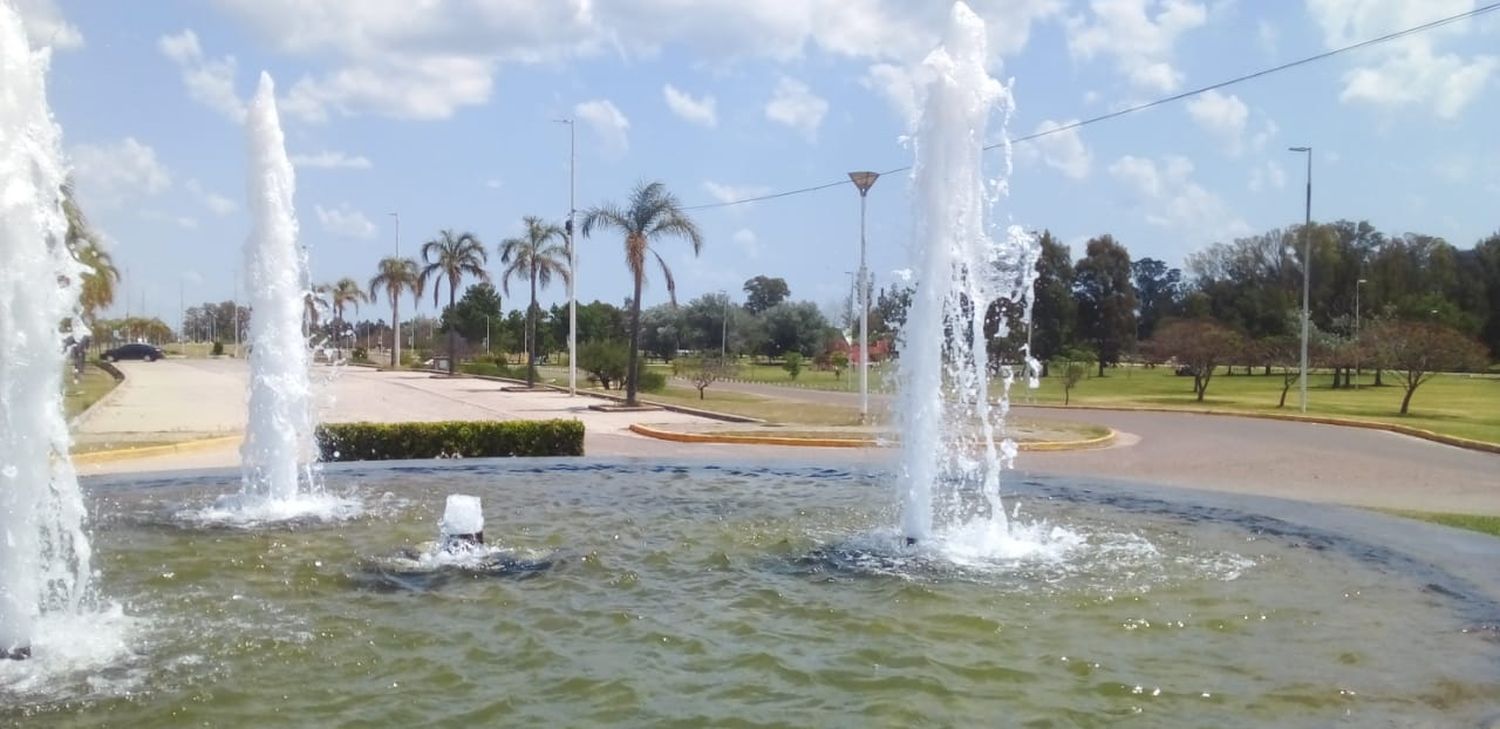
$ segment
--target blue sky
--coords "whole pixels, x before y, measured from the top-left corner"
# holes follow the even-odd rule
[[[19,0],[34,41],[54,47],[49,93],[88,213],[110,238],[132,309],[177,321],[179,289],[189,303],[230,297],[245,235],[243,106],[263,69],[276,78],[289,151],[297,164],[297,208],[315,279],[369,278],[377,260],[395,247],[392,211],[399,211],[404,255],[444,227],[473,231],[491,247],[519,231],[523,214],[561,219],[567,211],[567,130],[552,119],[577,118],[579,208],[622,198],[637,179],[661,179],[689,205],[834,181],[853,169],[889,169],[909,164],[910,70],[936,42],[950,3],[913,0],[607,0],[398,2],[311,0],[122,3]],[[1499,13],[1018,147],[1005,216],[1027,227],[1049,228],[1076,249],[1090,236],[1111,232],[1138,257],[1155,256],[1175,265],[1208,243],[1301,221],[1304,168],[1287,146],[1314,146],[1315,219],[1366,218],[1388,232],[1422,231],[1466,247],[1500,227],[1500,146],[1493,143],[1493,121],[1500,117]],[[1145,101],[1474,8],[1477,0],[976,0],[972,6],[989,23],[993,74],[1015,80],[1011,136]],[[858,256],[858,195],[845,186],[793,198],[694,213],[708,240],[699,259],[674,240],[663,244],[684,298],[723,288],[738,297],[741,282],[757,274],[785,277],[794,295],[826,305],[842,298]],[[905,261],[912,230],[907,176],[877,182],[870,199],[871,266],[883,284]],[[581,240],[579,296],[618,302],[630,291],[618,239]],[[645,294],[648,306],[667,298],[659,279]]]

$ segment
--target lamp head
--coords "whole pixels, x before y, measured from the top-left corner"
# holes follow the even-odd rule
[[[1311,151],[1311,147],[1303,146],[1299,147],[1289,147],[1289,151],[1302,153]]]
[[[849,177],[863,197],[873,185],[879,177],[879,173],[868,171],[848,172]]]

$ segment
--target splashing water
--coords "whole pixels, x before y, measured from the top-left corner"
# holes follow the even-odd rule
[[[45,85],[49,53],[30,50],[19,16],[6,0],[0,0],[0,656],[24,656],[36,641],[39,654],[47,648],[41,635],[49,621],[83,615],[91,600],[91,547],[83,526],[86,512],[69,454],[70,439],[63,413],[62,393],[66,346],[59,324],[66,322],[75,338],[85,335],[77,308],[83,270],[66,244],[67,224],[60,198],[65,176],[59,157],[60,132],[47,107]]]
[[[249,145],[248,195],[253,227],[245,246],[245,267],[252,308],[249,330],[250,356],[249,422],[242,452],[243,486],[237,506],[245,511],[264,511],[268,517],[285,517],[301,513],[295,504],[305,501],[316,512],[323,492],[316,468],[309,348],[301,330],[307,293],[306,256],[297,243],[298,229],[293,203],[295,179],[286,153],[270,75],[263,73],[246,120]]]
[[[1010,89],[986,73],[986,24],[961,2],[954,5],[944,43],[927,57],[919,71],[926,80],[925,102],[915,137],[916,162],[914,168],[916,233],[911,254],[915,290],[902,338],[900,366],[903,428],[901,482],[903,502],[902,529],[908,540],[928,541],[939,528],[956,527],[955,533],[1006,535],[1010,527],[1000,499],[1000,473],[1013,462],[1018,447],[1004,435],[1004,418],[1015,373],[1009,366],[1000,368],[1003,395],[992,405],[985,319],[994,301],[1022,302],[1034,283],[1037,241],[1018,226],[1010,226],[1001,239],[992,238],[991,209],[1005,193],[1011,152],[1006,142],[1004,171],[998,178],[986,178],[981,159],[990,115],[1001,115],[1000,138],[1013,104]],[[1006,336],[1003,316],[997,336]],[[974,519],[984,520],[978,527],[964,525]],[[982,504],[965,496],[982,494]],[[1028,355],[1027,370],[1036,369]]]

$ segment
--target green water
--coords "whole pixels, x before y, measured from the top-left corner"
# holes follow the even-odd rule
[[[201,508],[230,485],[175,484],[94,494],[96,544],[104,591],[127,614],[66,638],[85,645],[117,638],[131,649],[100,666],[47,667],[46,660],[0,667],[0,723],[32,726],[682,726],[895,726],[1156,727],[1469,725],[1500,707],[1500,645],[1468,632],[1453,599],[1421,590],[1421,580],[1397,569],[1181,516],[1126,514],[1104,505],[1022,496],[1022,514],[1073,534],[1042,556],[956,563],[932,552],[911,557],[894,545],[892,500],[884,486],[859,475],[794,469],[776,473],[622,467],[333,475],[330,483],[360,496],[367,515],[348,523],[251,530],[184,525],[174,513]],[[424,575],[400,589],[374,570],[377,558],[430,539],[445,495],[456,491],[483,496],[489,540],[552,568],[526,576]]]

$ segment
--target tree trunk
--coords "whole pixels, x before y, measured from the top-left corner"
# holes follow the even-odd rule
[[[1284,381],[1279,402],[1277,408],[1284,408],[1286,399],[1291,385],[1292,380],[1289,379],[1283,376]]]
[[[643,281],[643,275],[636,275],[634,282],[634,294],[631,307],[631,327],[630,346],[626,377],[626,406],[637,406],[637,376],[638,349],[640,330],[640,298]]]
[[[528,348],[526,368],[526,379],[528,387],[535,387],[535,381],[534,375],[536,342],[536,283],[537,269],[535,263],[532,264],[530,277],[531,291],[530,305],[528,311],[528,326],[530,333],[528,344]]]
[[[1375,375],[1374,386],[1377,387],[1383,386],[1382,380],[1382,376],[1383,370],[1379,368],[1375,368]]]
[[[1400,410],[1400,415],[1407,415],[1410,401],[1416,388],[1416,384],[1409,384],[1403,397]]]
[[[448,368],[450,376],[456,374],[456,332],[454,331],[453,322],[450,322],[448,334],[448,347],[449,359]],[[456,281],[450,279],[450,300],[449,313],[454,312],[456,305]]]
[[[397,354],[399,343],[399,295],[392,296],[392,308],[393,336],[391,352],[391,366],[394,370],[400,366],[397,360]]]
[[[1098,366],[1098,377],[1105,377],[1105,364],[1104,359],[1105,359],[1102,355],[1099,359]]]

